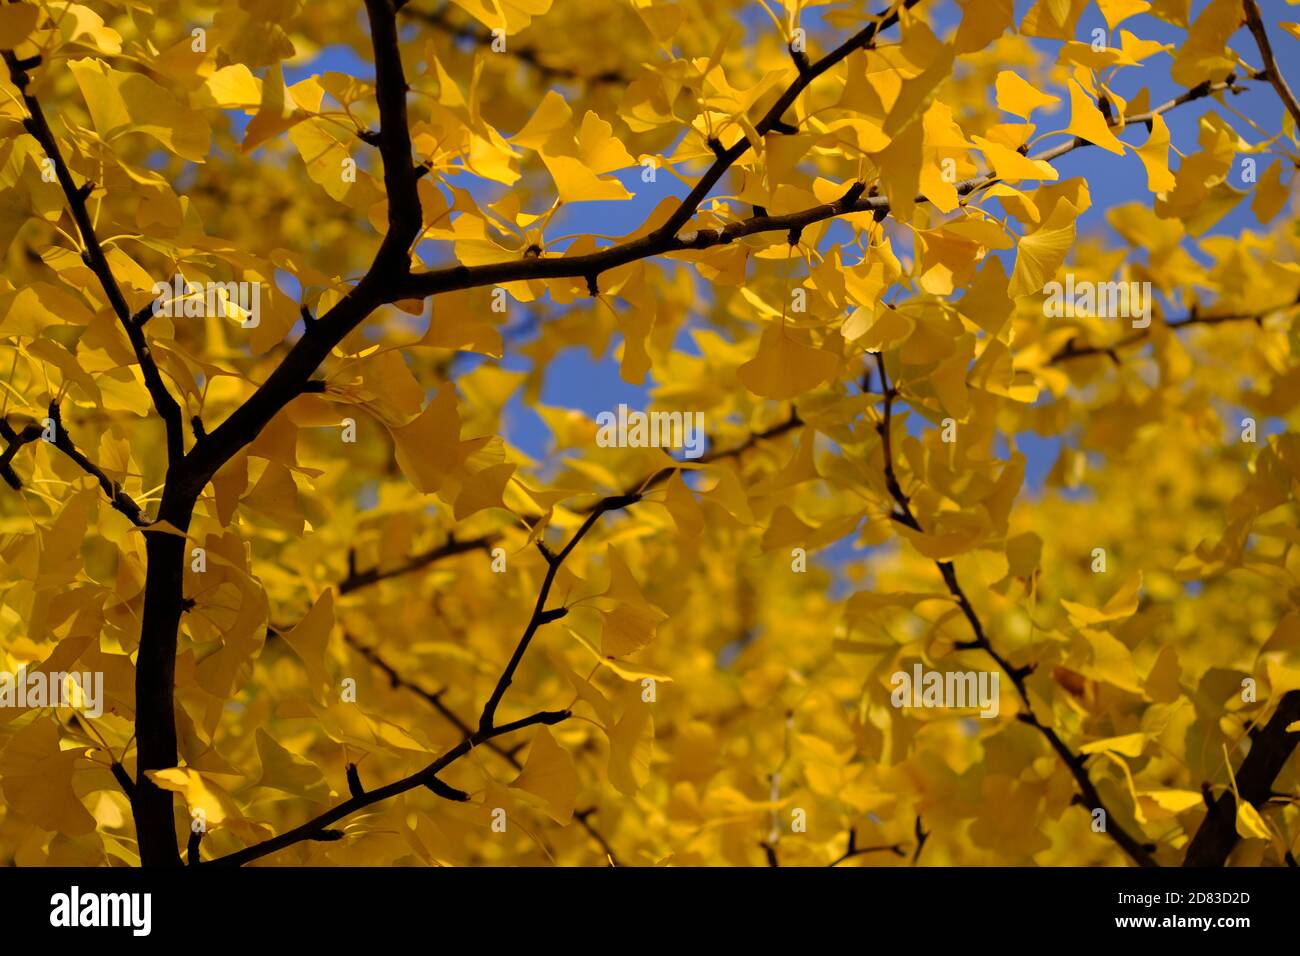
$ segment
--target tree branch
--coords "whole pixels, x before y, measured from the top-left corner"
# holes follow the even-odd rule
[[[1144,342],[1152,334],[1147,327],[1106,345],[1079,345],[1074,338],[1050,357],[1047,364],[1053,365],[1078,358],[1109,354],[1114,359],[1116,351]],[[1297,307],[1298,301],[1254,312],[1213,315],[1200,315],[1194,312],[1184,317],[1164,322],[1164,327],[1177,331],[1186,328],[1199,325],[1211,326],[1249,320],[1259,325],[1269,314]]]
[[[797,69],[795,78],[756,125],[755,130],[759,136],[764,136],[780,124],[785,113],[812,81],[859,49],[869,48],[878,33],[897,23],[901,9],[914,7],[920,0],[904,0],[889,12],[880,15],[872,22],[805,69]],[[666,238],[674,237],[689,220],[726,171],[753,146],[743,135],[735,144],[719,153],[710,168],[695,185],[671,216],[651,235]]]
[[[900,857],[906,857],[906,852],[902,843],[861,847],[857,846],[856,841],[857,836],[856,829],[850,828],[846,851],[828,865],[830,867],[835,867],[851,858],[875,852],[889,852]]]
[[[255,393],[191,451],[186,482],[201,489],[223,464],[254,439],[277,412],[301,393],[301,388],[337,344],[379,306],[407,299],[525,279],[581,277],[591,282],[604,271],[629,262],[669,252],[714,245],[753,232],[765,231],[792,217],[762,217],[739,224],[740,229],[703,244],[697,236],[688,243],[676,235],[724,173],[751,145],[746,138],[721,151],[713,164],[665,223],[646,236],[581,257],[527,257],[519,261],[470,267],[456,266],[412,276],[407,248],[419,232],[420,216],[405,116],[405,91],[390,0],[366,0],[371,21],[381,119],[380,145],[389,197],[389,230],[380,249],[362,280],[312,325]],[[880,17],[798,75],[755,128],[761,135],[771,131],[807,84],[858,49],[869,46],[878,32],[898,21],[898,10]],[[809,211],[810,222],[851,211],[843,201]],[[904,0],[903,6],[914,6],[920,0]]]
[[[152,523],[144,516],[140,507],[122,488],[120,484],[107,476],[102,469],[81,452],[74,444],[61,419],[59,403],[52,400],[47,413],[53,425],[54,439],[50,444],[65,455],[86,473],[95,479],[103,490],[113,508],[121,513],[137,527],[147,527]],[[16,490],[21,490],[22,484],[11,464],[14,456],[21,447],[42,438],[44,430],[35,423],[25,426],[21,432],[15,432],[7,421],[0,420],[0,435],[9,444],[0,456],[0,475]]]
[[[292,830],[219,858],[209,861],[203,865],[240,866],[302,841],[318,839],[334,823],[368,806],[428,784],[442,770],[470,752],[473,747],[497,737],[536,725],[555,725],[570,717],[570,711],[542,711],[494,728],[490,732],[477,731],[419,771],[385,786],[351,798]]]
[[[1253,36],[1260,51],[1264,64],[1263,73],[1275,89],[1292,118],[1297,130],[1300,130],[1300,104],[1287,83],[1276,61],[1256,0],[1242,0],[1247,26]]]
[[[778,437],[803,425],[802,421],[796,412],[792,409],[787,419],[762,431],[751,433],[741,444],[728,449],[709,451],[693,461],[699,464],[709,464],[739,456],[762,441]],[[683,468],[679,465],[669,465],[625,489],[622,495],[644,494],[657,487]],[[584,508],[574,509],[581,514],[589,514],[602,503],[598,502]]]
[[[1291,757],[1300,739],[1300,732],[1286,730],[1289,725],[1300,720],[1300,690],[1291,690],[1283,695],[1274,714],[1262,731],[1252,736],[1250,751],[1234,775],[1240,797],[1258,808],[1268,802],[1273,782]],[[1236,797],[1230,789],[1211,806],[1189,845],[1183,863],[1184,867],[1223,866],[1239,839],[1236,827]]]
[[[463,540],[450,538],[444,543],[408,558],[399,565],[388,569],[373,568],[363,571],[357,571],[351,561],[347,576],[340,581],[338,588],[340,596],[382,581],[420,570],[447,557],[478,550],[488,551],[498,537],[491,534]]]
[[[1086,809],[1100,808],[1106,812],[1106,834],[1138,865],[1146,867],[1158,866],[1148,847],[1125,830],[1106,807],[1090,778],[1083,758],[1073,753],[1054,730],[1040,721],[1034,713],[1025,683],[1029,669],[1014,667],[994,648],[960,583],[951,561],[935,561],[949,591],[956,600],[975,636],[974,640],[957,645],[958,650],[979,649],[988,654],[1012,682],[1025,705],[1018,718],[1038,731],[1057,754],[1075,779]],[[882,353],[874,353],[880,377],[884,404],[882,420],[878,428],[881,434],[886,484],[897,511],[890,517],[916,531],[923,531],[910,506],[910,501],[902,489],[893,467],[890,433],[892,426],[892,404],[899,392],[889,384]]]
[[[0,454],[0,476],[15,490],[22,490],[23,484],[12,466],[12,462],[18,451],[25,445],[40,438],[43,430],[35,423],[26,425],[21,432],[15,432],[6,419],[0,419],[0,437],[3,437],[7,444],[4,452]]]
[[[500,533],[490,533],[462,540],[449,538],[446,542],[412,556],[400,564],[388,569],[375,568],[359,571],[355,568],[354,557],[350,555],[348,572],[339,585],[340,596],[386,580],[420,570],[445,558],[476,550],[488,551],[502,540]],[[740,444],[731,448],[709,451],[694,461],[700,463],[712,463],[737,457],[757,445],[761,441],[776,438],[802,425],[801,419],[793,411],[786,420],[765,430],[752,433]],[[644,494],[657,487],[681,469],[679,465],[665,467],[629,485],[620,495]],[[592,504],[575,507],[573,511],[580,515],[588,515],[601,505],[601,500]]]
[[[402,274],[410,270],[409,248],[419,233],[422,216],[407,116],[406,97],[408,89],[401,62],[394,0],[365,0],[376,66],[376,96],[380,114],[379,149],[383,162],[383,175],[388,204],[388,229],[378,259]]]
[[[558,554],[553,554],[539,543],[539,548],[546,559],[548,567],[531,616],[523,634],[484,707],[477,730],[467,734],[463,740],[421,771],[379,789],[359,794],[293,830],[220,858],[214,862],[229,865],[239,865],[303,840],[319,839],[331,824],[364,807],[420,786],[432,787],[437,792],[444,792],[447,785],[436,782],[436,775],[478,745],[510,732],[537,724],[555,724],[570,717],[570,711],[539,712],[516,721],[498,725],[495,721],[496,711],[534,635],[540,627],[564,616],[565,608],[546,610],[545,605],[559,568],[603,514],[625,508],[640,500],[640,495],[609,496],[591,513]]]
[[[30,80],[27,70],[10,49],[2,53],[13,84],[19,89],[29,116],[23,122],[24,129],[35,138],[53,164],[55,172],[85,247],[82,258],[98,279],[129,340],[155,409],[163,420],[166,430],[169,462],[178,462],[185,454],[181,408],[167,389],[144,334],[142,321],[136,321],[112,272],[96,234],[85,203],[91,184],[76,185],[39,103],[27,90]]]
[[[582,539],[592,528],[603,514],[628,507],[642,499],[640,494],[609,496],[601,500],[559,553],[554,555],[539,544],[548,565],[531,617],[510,659],[498,680],[482,711],[479,722],[479,733],[489,733],[495,725],[495,713],[531,641],[540,627],[557,619],[565,613],[563,608],[552,611],[545,611],[545,605],[557,574],[563,563]]]
[[[473,728],[443,701],[444,690],[430,692],[403,676],[393,665],[383,658],[375,647],[363,644],[350,632],[344,631],[344,641],[387,677],[392,687],[406,689],[427,702],[434,710],[466,736],[473,735]],[[613,866],[620,866],[618,859],[607,839],[590,821],[590,817],[595,814],[595,807],[574,812],[574,817],[587,833],[594,839]],[[494,740],[487,740],[484,745],[517,771],[522,771],[523,765],[512,749],[506,749]]]
[[[864,184],[853,182],[841,199],[784,215],[758,214],[720,227],[677,234],[722,175],[751,145],[744,139],[721,151],[712,166],[664,224],[646,235],[581,255],[529,256],[517,260],[473,266],[456,265],[419,273],[408,273],[409,260],[402,259],[402,268],[387,271],[381,267],[383,249],[364,278],[304,335],[256,392],[191,453],[193,478],[201,488],[220,466],[252,440],[283,406],[293,399],[334,346],[381,305],[462,290],[540,279],[579,278],[586,280],[628,263],[678,252],[706,249],[752,235],[770,232],[796,232],[814,223],[867,211],[881,218],[891,210],[884,196],[864,196]],[[868,47],[878,31],[897,22],[897,10],[864,28],[797,78],[758,125],[760,132],[771,132],[780,121],[779,117],[809,82],[859,48]],[[1137,125],[1180,105],[1234,86],[1228,82],[1201,85],[1146,113],[1125,118],[1127,125]],[[1092,144],[1077,137],[1033,157],[1046,161]],[[957,187],[963,197],[999,181],[993,175],[966,181]],[[920,0],[905,0],[904,6],[911,6]]]
[[[196,496],[222,465],[255,439],[278,411],[302,393],[306,383],[333,349],[380,305],[400,299],[399,290],[410,269],[410,249],[421,229],[422,213],[417,186],[419,175],[413,161],[406,105],[407,86],[401,61],[394,0],[365,0],[376,68],[376,94],[381,126],[377,134],[388,207],[388,229],[365,275],[337,304],[309,325],[287,355],[255,393],[191,450],[182,479],[186,492]]]
[[[543,61],[541,53],[535,46],[508,44],[504,53],[528,65],[543,77],[554,82],[573,81],[588,83],[624,86],[631,82],[630,78],[614,68],[591,74],[583,73],[571,67],[553,66]],[[489,46],[495,40],[491,32],[474,26],[457,24],[450,18],[448,7],[443,7],[437,10],[427,11],[407,8],[406,14],[422,23],[459,41],[472,43],[478,46]]]

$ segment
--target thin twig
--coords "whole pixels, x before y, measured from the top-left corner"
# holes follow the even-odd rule
[[[1158,866],[1149,846],[1129,834],[1106,807],[1089,776],[1084,759],[1070,750],[1053,728],[1042,723],[1034,713],[1025,680],[1032,668],[1015,668],[994,647],[959,581],[956,571],[951,561],[935,561],[949,591],[956,600],[975,636],[973,640],[956,644],[958,650],[978,649],[988,654],[1013,683],[1025,706],[1017,718],[1035,729],[1045,738],[1075,779],[1085,808],[1106,811],[1106,834],[1135,862],[1144,867]],[[892,428],[892,405],[898,394],[897,389],[890,385],[882,353],[876,352],[874,356],[877,364],[884,401],[882,420],[878,428],[881,433],[886,483],[896,509],[891,518],[917,531],[924,530],[915,515],[894,471],[890,433]]]
[[[64,193],[84,246],[82,258],[98,279],[130,342],[155,409],[163,420],[166,428],[168,457],[171,462],[179,461],[184,455],[184,444],[181,408],[167,388],[145,337],[143,323],[135,319],[114,276],[98,239],[85,201],[93,184],[87,182],[79,188],[74,182],[70,171],[39,103],[28,91],[30,77],[25,66],[10,49],[0,53],[7,65],[12,83],[18,88],[29,115],[23,122],[24,129],[35,138],[53,164],[55,175]]]
[[[1275,89],[1291,116],[1297,130],[1300,130],[1300,103],[1286,81],[1278,65],[1256,0],[1244,0],[1243,5],[1247,26],[1255,40],[1264,63],[1264,74]]]
[[[119,483],[108,477],[103,470],[76,447],[62,421],[58,402],[51,402],[47,410],[54,439],[48,443],[66,456],[98,483],[114,509],[120,512],[138,527],[145,527],[151,524],[139,505],[124,491]],[[0,475],[16,490],[21,490],[22,484],[12,467],[13,458],[20,448],[43,437],[45,430],[33,422],[17,432],[4,420],[0,426],[0,436],[6,440],[7,446],[0,456]]]

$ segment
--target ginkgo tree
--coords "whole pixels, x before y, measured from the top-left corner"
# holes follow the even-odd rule
[[[28,0],[0,4],[0,232],[6,252],[0,294],[0,652],[0,858],[24,865],[562,864],[591,865],[1293,864],[1300,833],[1300,638],[1298,242],[1292,205],[1300,108],[1282,68],[1300,28],[1258,0],[1038,0],[1018,17],[1010,0],[903,0],[881,10],[857,0],[499,0],[319,2]],[[698,458],[636,440],[602,441],[592,415],[543,400],[567,354],[608,361],[656,414],[703,417],[709,444]],[[985,709],[896,694],[899,674],[997,677]],[[1136,188],[1087,224],[1096,184],[1076,159],[1107,154]],[[537,415],[546,451],[524,448],[518,410]],[[1053,457],[1038,489],[1025,476],[1045,445]]]

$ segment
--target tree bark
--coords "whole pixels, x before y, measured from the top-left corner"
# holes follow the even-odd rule
[[[1273,783],[1288,761],[1300,740],[1300,732],[1287,732],[1287,725],[1300,720],[1300,691],[1292,690],[1283,696],[1273,717],[1263,729],[1253,737],[1250,751],[1236,772],[1235,779],[1241,798],[1258,807],[1269,799]],[[1183,866],[1188,867],[1224,866],[1239,837],[1236,828],[1236,798],[1230,789],[1215,802],[1188,847]]]
[[[184,609],[183,586],[187,538],[170,530],[146,531],[146,580],[140,644],[136,664],[136,721],[137,745],[136,794],[133,809],[142,866],[181,866],[172,792],[158,787],[147,775],[147,771],[175,767],[178,761],[174,695],[175,669],[180,619]],[[176,492],[181,483],[174,469],[169,472],[158,517],[183,533],[188,530],[197,494]]]

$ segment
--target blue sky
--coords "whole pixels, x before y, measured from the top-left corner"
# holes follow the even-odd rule
[[[550,366],[541,395],[544,404],[580,409],[592,417],[623,402],[637,409],[648,405],[653,371],[645,387],[630,385],[619,376],[617,360],[610,353],[593,359],[584,348],[564,351]],[[1149,202],[1145,173],[1135,156],[1118,157],[1096,148],[1073,151],[1056,163],[1063,178],[1081,176],[1087,178],[1094,205],[1080,220],[1080,231],[1113,236],[1104,218],[1106,209],[1134,200]],[[683,196],[687,188],[673,176],[663,174],[653,183],[642,183],[639,169],[618,176],[635,198],[622,202],[583,203],[566,206],[555,218],[548,234],[567,235],[589,232],[615,235],[633,230],[665,196]],[[1115,92],[1129,98],[1146,84],[1155,105],[1182,92],[1169,77],[1170,55],[1164,52],[1146,61],[1145,67],[1123,71]],[[550,435],[534,412],[517,397],[505,409],[507,439],[530,455],[545,457]],[[330,69],[371,77],[374,68],[349,48],[328,46],[313,61],[285,69],[288,84]],[[1280,131],[1283,108],[1275,93],[1263,83],[1250,83],[1250,92],[1231,99],[1232,106],[1265,130]],[[1017,447],[1027,455],[1027,490],[1036,494],[1059,451],[1062,439],[1018,435]],[[1186,152],[1195,151],[1198,118],[1218,105],[1208,98],[1177,109],[1166,116],[1174,145]],[[1121,25],[1140,36],[1178,45],[1185,33],[1142,14]],[[1210,234],[1238,235],[1244,230],[1258,229],[1247,194],[1236,208],[1210,230]],[[1280,62],[1293,87],[1300,87],[1294,58],[1296,40],[1274,27],[1270,32]],[[945,36],[960,21],[960,8],[951,0],[928,3],[938,35]],[[1279,0],[1260,0],[1266,24],[1295,19],[1300,10]],[[814,50],[833,46],[837,32],[817,26],[815,6],[805,17]],[[756,3],[741,21],[749,33],[772,30],[770,21]],[[1106,26],[1098,10],[1090,5],[1079,24],[1078,39],[1088,41],[1092,28]],[[1243,28],[1232,44],[1258,65],[1253,41]],[[485,199],[498,194],[502,186],[457,180]],[[1244,122],[1220,110],[1247,140],[1260,138]],[[1063,113],[1039,119],[1040,131],[1066,125]],[[502,364],[509,368],[526,368],[526,361],[509,350]],[[837,546],[824,555],[833,564],[849,554]],[[1033,41],[1052,56],[1060,44],[1055,41]],[[1031,5],[1031,0],[1016,0],[1017,22]],[[1143,142],[1144,129],[1122,137],[1131,142]],[[1209,0],[1193,0],[1193,17],[1206,6]],[[247,118],[235,113],[236,135]],[[689,348],[689,337],[682,335],[680,341]],[[718,191],[728,190],[725,178]]]

